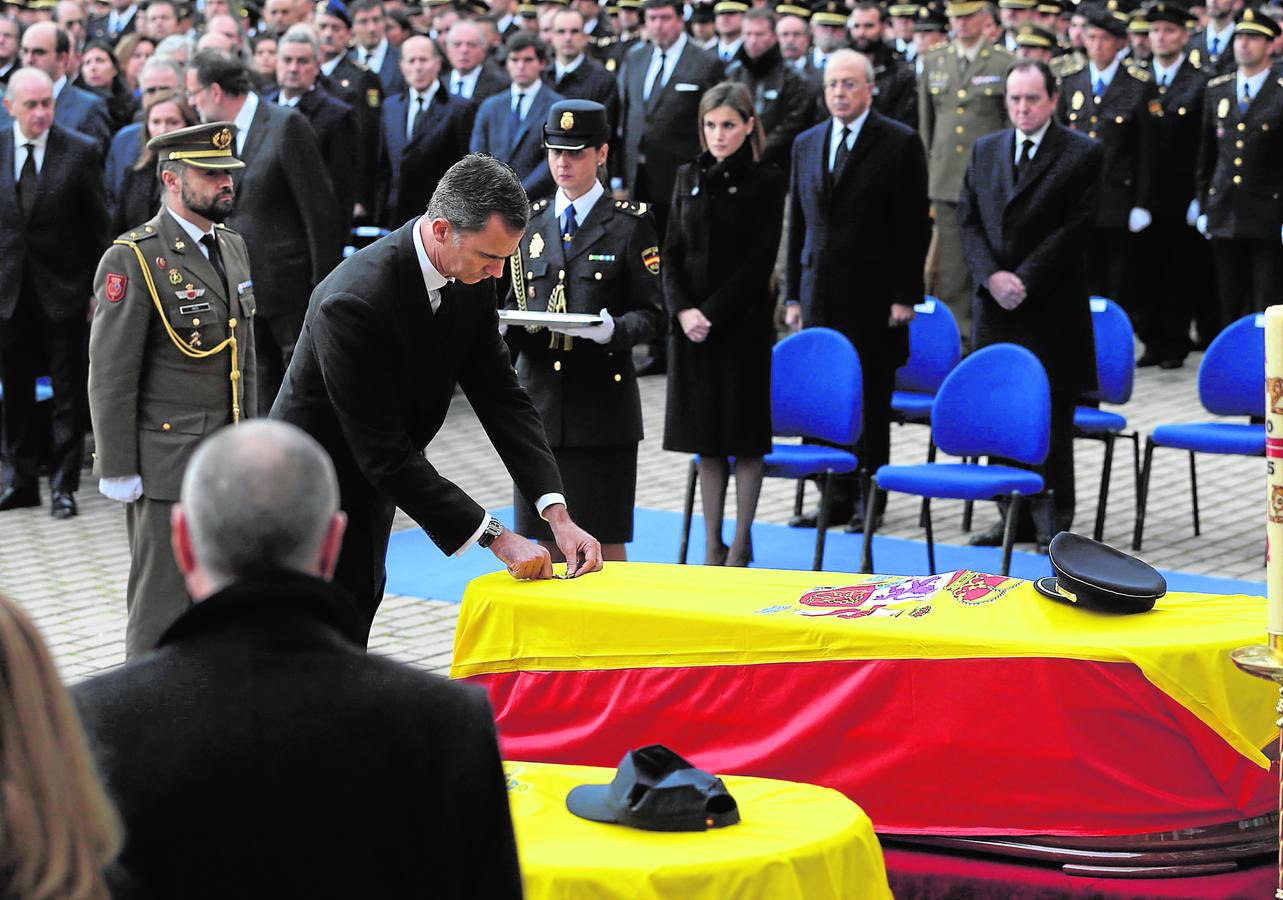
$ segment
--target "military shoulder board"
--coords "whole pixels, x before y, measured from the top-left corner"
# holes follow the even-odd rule
[[[1236,79],[1238,73],[1234,72],[1230,72],[1216,77],[1212,79],[1208,82],[1208,87],[1216,87]]]

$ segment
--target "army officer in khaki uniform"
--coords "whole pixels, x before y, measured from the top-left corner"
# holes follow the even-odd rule
[[[170,516],[188,460],[202,438],[221,427],[256,414],[255,358],[251,322],[256,307],[244,240],[220,224],[232,210],[234,195],[230,171],[243,165],[233,154],[236,126],[222,121],[183,129],[154,138],[147,147],[157,152],[163,209],[142,227],[119,236],[100,261],[94,283],[96,306],[90,337],[89,402],[97,449],[95,467],[103,495],[125,503],[131,555],[127,594],[126,654],[130,658],[150,649],[191,603],[170,548]],[[227,502],[236,502],[229,484]]]
[[[957,319],[965,346],[970,337],[973,284],[962,253],[957,218],[958,202],[972,147],[978,138],[1006,127],[1005,75],[1017,58],[1002,48],[987,44],[982,34],[987,5],[981,0],[954,0],[945,6],[954,40],[924,53],[919,81],[919,132],[928,150],[929,194],[935,212],[934,269],[927,273],[927,292],[946,302]]]
[[[581,329],[531,331],[520,325],[507,328],[508,343],[517,353],[517,373],[539,412],[562,477],[567,504],[576,510],[576,521],[601,541],[604,560],[624,560],[624,545],[632,539],[637,447],[643,435],[640,400],[631,347],[662,337],[665,315],[661,296],[659,243],[653,219],[644,204],[614,201],[597,177],[606,164],[610,134],[605,106],[588,100],[565,100],[550,106],[543,132],[549,165],[558,187],[553,199],[536,202],[526,233],[510,262],[512,286],[505,305],[510,309],[599,315],[603,324]],[[515,495],[517,532],[537,539],[558,559],[549,526],[536,514],[532,499]]]

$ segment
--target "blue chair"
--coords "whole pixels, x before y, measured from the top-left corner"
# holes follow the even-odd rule
[[[351,230],[350,243],[343,248],[342,254],[344,259],[353,255],[359,250],[390,234],[390,230],[374,226],[356,226]]]
[[[52,399],[53,393],[50,376],[41,376],[37,378],[35,386],[35,398],[36,402],[44,402]],[[4,398],[3,383],[0,383],[0,403]]]
[[[1198,375],[1199,400],[1210,414],[1222,416],[1265,417],[1265,402],[1263,384],[1264,358],[1264,315],[1250,314],[1229,325],[1212,341],[1201,362]],[[1259,456],[1265,455],[1265,425],[1255,423],[1206,422],[1157,426],[1147,439],[1142,467],[1136,520],[1132,546],[1134,550],[1141,550],[1154,447],[1164,447],[1188,451],[1194,528],[1195,536],[1200,534],[1195,453]]]
[[[932,412],[932,432],[941,451],[956,457],[997,456],[1032,465],[1042,464],[1048,452],[1050,424],[1050,388],[1042,363],[1028,350],[1015,344],[994,344],[970,354],[946,378],[937,393]],[[875,473],[868,499],[861,571],[872,572],[873,511],[882,494],[893,491],[923,497],[929,571],[935,572],[934,544],[929,502],[933,498],[977,501],[1009,497],[1000,574],[1008,575],[1021,498],[1043,492],[1043,477],[1037,472],[1006,465],[963,464],[929,463],[905,466],[885,465]]]
[[[772,350],[771,399],[772,432],[775,436],[819,440],[850,447],[860,439],[862,419],[862,374],[858,354],[846,336],[830,328],[808,328],[781,340]],[[859,462],[854,454],[838,447],[809,443],[797,444],[776,442],[764,459],[764,477],[819,480],[821,491],[813,569],[821,569],[829,512],[832,476],[856,471]],[[691,461],[684,507],[684,519],[678,563],[686,563],[698,470],[698,456]]]
[[[1097,365],[1097,390],[1084,395],[1084,399],[1100,403],[1125,404],[1132,396],[1135,361],[1134,335],[1130,319],[1118,304],[1105,298],[1095,297],[1090,299]],[[1097,405],[1078,405],[1074,412],[1074,437],[1102,441],[1105,449],[1093,538],[1102,542],[1115,441],[1120,435],[1133,441],[1133,464],[1136,488],[1139,497],[1140,471],[1140,443],[1138,431],[1123,434],[1128,422],[1122,414],[1102,409]]]
[[[932,401],[945,378],[961,359],[961,342],[959,328],[949,306],[928,295],[922,303],[915,305],[915,316],[909,326],[910,356],[905,365],[897,369],[891,403],[892,421],[897,423],[930,425]],[[934,461],[935,447],[931,444],[927,461]]]

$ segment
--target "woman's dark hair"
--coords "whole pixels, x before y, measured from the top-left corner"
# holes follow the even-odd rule
[[[723,82],[707,90],[701,98],[698,111],[698,124],[701,147],[707,152],[708,148],[703,131],[704,116],[717,108],[726,107],[736,112],[744,123],[754,120],[754,127],[748,138],[755,160],[760,158],[765,142],[764,132],[760,120],[756,118],[752,97],[744,85],[734,82]]]

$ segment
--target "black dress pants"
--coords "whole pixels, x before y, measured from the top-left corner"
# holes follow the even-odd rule
[[[11,319],[0,324],[0,379],[4,386],[4,411],[0,429],[0,445],[9,468],[7,483],[17,489],[37,486],[41,447],[45,439],[36,422],[35,379],[48,373],[52,382],[52,450],[49,464],[50,486],[53,493],[78,491],[84,450],[87,399],[87,321],[83,314],[62,322],[51,321],[39,304],[33,291],[24,286]]]
[[[1269,305],[1278,301],[1278,292],[1281,282],[1280,257],[1283,252],[1279,240],[1218,239],[1214,238],[1212,242],[1220,293],[1223,327],[1249,313],[1263,311]],[[1204,335],[1208,340],[1215,335]]]

